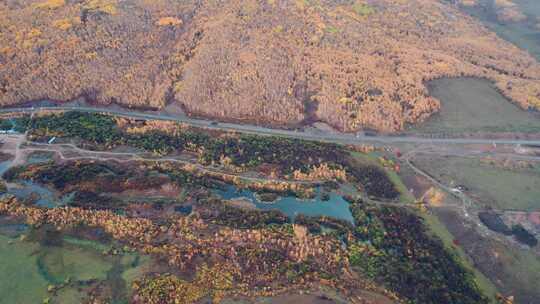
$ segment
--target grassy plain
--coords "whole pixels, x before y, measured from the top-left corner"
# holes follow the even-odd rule
[[[425,122],[408,129],[413,132],[432,133],[459,133],[482,132],[540,132],[540,116],[523,110],[510,102],[496,90],[495,86],[487,80],[472,78],[445,78],[428,82],[428,88],[431,95],[441,101],[441,110]]]
[[[60,284],[68,279],[79,281],[86,281],[94,279],[101,280],[105,279],[108,271],[111,267],[111,263],[105,259],[99,253],[83,248],[76,247],[67,249],[62,247],[52,247],[41,251],[43,252],[38,260],[38,264],[40,268],[40,273],[50,282],[56,284]]]
[[[86,295],[75,286],[81,283],[94,280],[103,281],[116,277],[128,286],[138,277],[148,270],[148,266],[151,261],[148,257],[137,257],[137,255],[128,254],[121,257],[103,256],[102,251],[111,247],[97,242],[64,236],[62,246],[45,246],[35,241],[13,238],[0,234],[0,277],[0,304],[13,304],[42,303],[46,298],[50,298],[50,303],[73,304],[79,304]],[[61,288],[55,294],[48,292],[48,286],[61,284],[69,280],[75,284]],[[112,274],[117,257],[121,264],[118,275]]]
[[[40,275],[37,263],[38,256],[35,254],[39,248],[38,244],[17,241],[5,236],[0,235],[0,296],[0,303],[5,304],[41,303],[47,295],[47,285],[49,284],[45,278]]]
[[[420,155],[414,158],[414,162],[421,168],[437,179],[448,185],[464,185],[470,189],[468,193],[472,196],[485,207],[507,210],[540,211],[540,206],[539,202],[540,194],[540,167],[537,165],[531,168],[517,169],[509,169],[483,163],[477,159],[450,157],[441,157]]]

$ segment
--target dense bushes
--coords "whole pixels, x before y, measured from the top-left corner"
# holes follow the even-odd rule
[[[72,207],[77,207],[86,209],[105,210],[120,210],[128,205],[126,202],[103,194],[90,191],[83,191],[77,191],[74,196],[72,202],[68,203]]]
[[[239,166],[252,167],[265,163],[278,165],[286,174],[298,169],[307,170],[310,165],[323,163],[338,164],[347,154],[339,145],[312,142],[296,139],[250,135],[242,135],[224,138],[210,136],[203,132],[192,130],[185,130],[175,136],[155,130],[150,132],[133,134],[124,132],[117,126],[113,117],[106,115],[73,111],[34,118],[30,124],[31,135],[38,137],[43,136],[52,136],[75,137],[96,144],[111,147],[123,144],[162,154],[174,152],[180,152],[195,147],[202,151],[201,160],[205,163],[218,162],[225,156],[230,158],[233,165]]]
[[[20,179],[30,179],[42,184],[50,184],[56,189],[62,191],[73,188],[78,188],[83,184],[86,189],[98,189],[103,192],[119,192],[128,189],[145,189],[159,186],[169,181],[173,182],[183,187],[193,187],[218,188],[223,184],[212,178],[204,176],[199,176],[181,169],[156,166],[130,167],[103,162],[85,161],[73,161],[60,164],[47,163],[13,167],[4,173],[3,177],[9,181],[14,181]]]
[[[123,144],[162,154],[174,152],[181,152],[187,149],[197,149],[201,151],[201,160],[205,163],[218,162],[225,156],[231,159],[231,163],[237,166],[254,167],[264,163],[278,165],[286,174],[298,169],[307,170],[309,166],[322,163],[340,164],[348,153],[338,145],[334,144],[313,142],[296,139],[266,136],[244,135],[223,138],[212,136],[197,130],[184,130],[176,135],[172,135],[155,130],[144,133],[127,133],[120,130],[113,117],[101,114],[78,112],[74,111],[33,118],[30,124],[31,135],[38,137],[43,136],[53,136],[74,137],[100,145],[111,147]]]
[[[374,205],[356,201],[350,206],[356,225],[354,232],[357,242],[351,245],[349,250],[351,263],[361,268],[364,273],[385,285],[413,303],[432,303],[436,304],[453,303],[488,303],[487,299],[482,295],[473,279],[473,275],[461,265],[457,258],[448,251],[440,240],[428,234],[426,227],[421,218],[404,208],[382,206],[378,207]]]
[[[360,166],[348,165],[348,172],[358,180],[363,186],[367,194],[379,198],[390,199],[394,199],[398,197],[399,193],[392,182],[384,171],[374,165]]]
[[[384,171],[376,166],[357,163],[352,161],[348,151],[339,145],[328,143],[323,143],[280,137],[250,135],[244,134],[226,137],[212,136],[200,130],[189,129],[183,130],[174,135],[157,130],[150,131],[143,133],[128,133],[119,128],[114,118],[110,116],[101,114],[76,112],[66,112],[47,116],[36,117],[29,123],[31,135],[38,138],[53,136],[74,137],[79,138],[88,143],[108,148],[120,145],[127,145],[160,154],[179,153],[187,150],[199,152],[199,159],[203,164],[220,163],[226,157],[229,163],[238,167],[252,168],[265,164],[272,165],[283,174],[290,174],[296,170],[307,172],[315,166],[323,164],[327,165],[331,168],[344,168],[356,181],[362,185],[368,195],[385,199],[396,199],[399,194],[392,182]],[[182,181],[186,181],[186,177],[178,176]]]
[[[54,189],[64,193],[74,192],[73,200],[70,204],[73,206],[96,209],[117,209],[121,207],[118,200],[110,198],[107,194],[112,193],[118,193],[130,189],[147,189],[159,186],[171,180],[167,175],[155,174],[145,170],[136,170],[133,168],[126,168],[110,164],[95,162],[68,162],[61,164],[56,164],[50,163],[13,167],[4,173],[3,178],[8,181],[25,180],[32,180],[40,184],[51,185]]]
[[[89,162],[73,162],[57,165],[51,163],[43,164],[37,164],[17,167],[13,167],[4,173],[4,178],[9,181],[20,179],[30,179],[43,184],[51,184],[58,190],[62,190],[71,185],[76,185],[82,182],[93,182],[100,178],[110,177],[110,181],[116,179],[123,180],[122,177],[127,178],[127,176],[122,176],[111,166],[99,163]]]
[[[334,164],[339,164],[347,153],[339,146],[334,144],[312,142],[296,139],[273,137],[250,135],[242,135],[238,138],[230,138],[213,140],[211,144],[205,146],[206,150],[205,157],[207,161],[214,161],[219,160],[222,155],[230,157],[234,165],[252,167],[265,163],[279,165],[285,173],[290,173],[297,169],[303,170],[307,170],[310,165],[319,164],[323,162]]]
[[[23,115],[23,116],[11,118],[0,119],[0,130],[6,131],[9,130],[13,129],[14,131],[22,133],[25,132],[28,127],[28,125],[30,121],[30,117],[26,115]]]
[[[301,225],[306,226],[311,233],[321,233],[324,228],[330,229],[334,232],[336,236],[344,236],[347,232],[352,231],[353,227],[350,222],[347,221],[326,216],[307,216],[302,214],[298,214],[294,219],[294,223]]]
[[[14,124],[14,130],[21,133],[25,132],[29,127],[30,123],[30,118],[28,115],[26,115],[12,119],[12,121]]]
[[[184,187],[194,187],[215,188],[219,188],[223,186],[222,182],[216,179],[207,176],[194,174],[181,169],[168,167],[164,166],[155,166],[150,168],[161,174],[167,175],[173,182]]]
[[[120,133],[113,117],[105,115],[95,114],[74,111],[38,117],[30,121],[29,125],[32,135],[41,136],[41,135],[50,136],[55,136],[76,137],[98,144],[110,145],[116,142],[120,139]]]
[[[235,228],[263,228],[272,224],[284,224],[289,222],[288,217],[278,210],[268,210],[264,211],[239,208],[231,206],[220,200],[214,199],[207,199],[209,200],[200,201],[199,209],[198,209],[203,219],[216,222],[217,224],[229,226]]]
[[[33,177],[37,181],[44,184],[52,184],[57,189],[63,190],[68,185],[76,185],[82,182],[90,182],[100,177],[102,178],[108,176],[114,178],[119,176],[112,171],[110,167],[102,164],[94,163],[66,163],[68,164],[43,166]]]

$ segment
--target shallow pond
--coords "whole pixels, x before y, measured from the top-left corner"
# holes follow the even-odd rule
[[[437,133],[498,132],[540,132],[540,114],[523,110],[512,103],[499,93],[491,82],[483,79],[473,78],[443,78],[427,83],[430,94],[441,101],[441,109],[425,122],[411,128],[410,131],[418,132]]]
[[[343,197],[335,193],[331,193],[327,201],[322,200],[322,196],[319,192],[314,199],[300,199],[296,197],[288,196],[279,198],[274,202],[262,202],[258,200],[254,192],[244,189],[240,190],[233,186],[227,186],[226,190],[217,190],[216,192],[224,199],[237,199],[244,198],[254,203],[257,208],[261,210],[267,210],[276,209],[281,211],[293,220],[298,214],[303,214],[309,216],[322,216],[322,215],[353,222],[353,218],[349,208],[349,203],[343,199]]]
[[[68,204],[74,198],[74,193],[69,193],[61,197],[46,187],[30,181],[24,181],[13,184],[8,184],[7,193],[15,196],[21,199],[33,199],[38,206],[50,208],[61,206]],[[0,176],[2,176],[9,168],[11,161],[0,162]],[[44,161],[48,159],[39,157],[39,158],[32,160],[37,162]]]
[[[8,193],[14,195],[18,198],[23,199],[23,200],[33,198],[31,197],[36,196],[35,205],[42,207],[52,208],[56,206],[56,198],[53,192],[45,187],[41,186],[29,181],[25,181],[14,187],[8,187]]]

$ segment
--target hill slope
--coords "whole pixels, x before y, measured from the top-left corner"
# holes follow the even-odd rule
[[[540,107],[540,65],[531,56],[499,38],[445,2],[430,0],[309,1],[249,0],[214,1],[135,0],[129,1],[99,0],[8,0],[0,2],[0,104],[7,105],[45,98],[64,101],[83,96],[92,101],[103,104],[117,103],[137,107],[161,108],[170,103],[181,105],[189,114],[277,125],[288,125],[318,120],[326,122],[344,131],[366,127],[387,131],[398,131],[406,124],[421,121],[439,109],[439,102],[428,96],[424,81],[445,76],[478,76],[493,80],[504,94],[522,107]]]

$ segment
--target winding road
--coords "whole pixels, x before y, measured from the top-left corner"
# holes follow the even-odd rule
[[[42,110],[79,111],[91,113],[102,113],[122,117],[145,120],[161,120],[174,121],[187,124],[192,126],[227,131],[233,131],[251,134],[278,136],[343,144],[354,144],[369,143],[392,144],[408,143],[415,144],[499,144],[540,146],[540,140],[512,139],[463,138],[428,138],[404,135],[394,136],[383,135],[371,136],[359,133],[357,134],[333,133],[317,133],[270,128],[246,124],[228,123],[217,123],[211,120],[197,119],[184,116],[174,116],[166,114],[157,114],[124,110],[119,110],[104,108],[77,106],[40,106],[42,107],[6,108],[0,109],[0,113],[27,113],[32,114]]]

